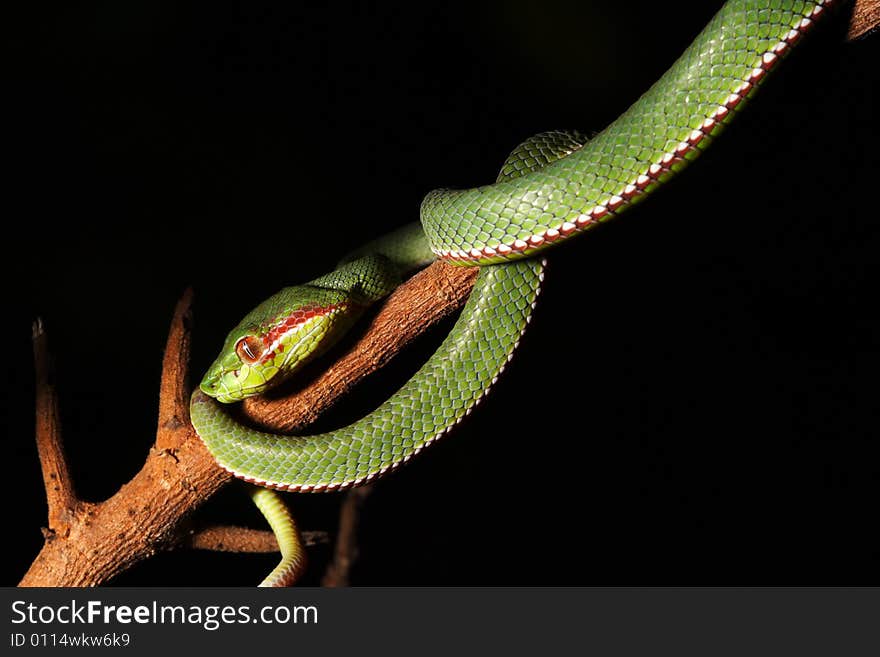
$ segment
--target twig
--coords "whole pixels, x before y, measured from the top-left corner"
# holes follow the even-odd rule
[[[863,37],[876,30],[880,27],[880,0],[857,0],[854,6],[850,19],[847,35],[847,40],[851,41]]]
[[[48,538],[61,534],[66,534],[69,523],[81,506],[75,492],[62,442],[57,394],[51,378],[47,336],[41,320],[37,319],[34,323],[32,332],[36,380],[36,416],[35,429],[38,452],[43,476],[48,508],[48,525],[43,534]]]
[[[214,551],[244,553],[269,553],[278,551],[277,539],[271,531],[224,525],[216,525],[194,531],[182,538],[176,547]],[[306,531],[301,533],[304,546],[309,547],[329,543],[329,537],[326,531]]]
[[[344,587],[349,585],[351,569],[358,556],[358,531],[360,511],[366,499],[372,490],[371,486],[353,489],[348,492],[341,508],[338,535],[333,560],[329,565],[322,581],[322,585],[328,587]]]
[[[179,430],[189,424],[188,399],[189,395],[188,374],[189,357],[191,346],[191,309],[193,294],[192,289],[187,288],[178,302],[167,341],[164,355],[160,387],[158,417],[155,449],[160,450],[168,450],[172,452],[180,447],[187,434]]]

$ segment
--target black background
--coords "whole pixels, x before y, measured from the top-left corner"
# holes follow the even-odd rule
[[[44,317],[56,362],[66,440],[78,488],[87,500],[109,496],[139,469],[153,436],[161,354],[174,303],[189,284],[196,292],[193,372],[204,371],[228,329],[244,312],[277,289],[329,270],[343,253],[390,228],[415,219],[422,195],[436,186],[466,186],[491,181],[509,149],[531,134],[553,128],[601,129],[649,87],[703,26],[720,3],[659,3],[489,2],[384,6],[344,2],[313,10],[287,3],[131,1],[33,7],[3,22],[14,70],[7,98],[8,193],[3,240],[7,290],[3,458],[7,520],[3,583],[15,584],[39,548],[45,509],[33,432],[30,321]],[[365,510],[354,584],[878,584],[880,551],[873,535],[879,489],[877,383],[880,360],[880,229],[877,225],[877,37],[845,45],[840,17],[799,49],[727,134],[690,171],[618,222],[553,252],[538,314],[513,366],[467,425],[405,469],[378,484]],[[182,552],[154,558],[114,580],[127,585],[253,584],[275,558]],[[435,334],[326,420],[340,424],[390,393],[441,338]],[[299,495],[291,500],[303,528],[335,531],[339,495]],[[243,494],[230,488],[200,512],[206,521],[260,523]],[[317,546],[306,583],[317,583],[330,549]]]

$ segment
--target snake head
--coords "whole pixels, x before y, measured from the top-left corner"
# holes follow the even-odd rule
[[[231,403],[265,391],[285,381],[302,365],[334,344],[360,313],[360,308],[351,302],[345,292],[309,285],[286,288],[265,301],[248,314],[228,335],[220,354],[209,368],[200,385],[202,391],[220,402]]]

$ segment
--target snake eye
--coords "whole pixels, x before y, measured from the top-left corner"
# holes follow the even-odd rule
[[[256,362],[262,354],[263,350],[262,343],[255,336],[249,335],[238,340],[235,346],[235,350],[242,362],[250,364]]]

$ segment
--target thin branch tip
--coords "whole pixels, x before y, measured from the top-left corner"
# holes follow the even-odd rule
[[[190,286],[185,289],[176,303],[166,342],[163,360],[159,396],[159,405],[156,447],[161,450],[176,450],[187,436],[179,430],[189,425],[189,368],[191,337],[193,288]]]
[[[47,505],[49,530],[55,536],[55,530],[66,525],[70,521],[71,515],[80,507],[80,501],[76,496],[62,439],[58,398],[50,379],[51,375],[51,365],[45,329],[42,319],[38,317],[33,324],[35,380],[35,436],[43,479]]]
[[[351,489],[347,493],[340,510],[338,533],[333,558],[326,570],[321,582],[322,586],[329,587],[344,587],[349,585],[351,569],[357,560],[359,553],[359,530],[361,510],[365,501],[373,489],[372,484]]]

